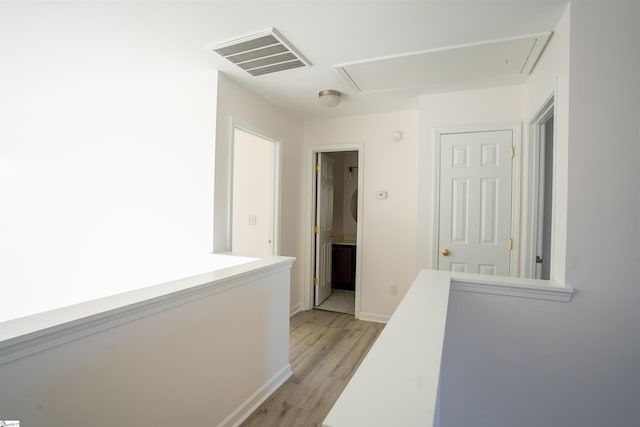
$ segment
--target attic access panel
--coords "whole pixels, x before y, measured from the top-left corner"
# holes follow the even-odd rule
[[[428,89],[446,88],[465,83],[494,82],[509,79],[510,82],[523,81],[533,68],[552,33],[548,33],[449,47],[394,56],[337,65],[334,68],[357,93],[372,93],[386,91],[423,88]]]
[[[252,75],[256,76],[312,65],[309,61],[274,28],[269,30],[232,40],[214,45],[209,48],[216,52]]]

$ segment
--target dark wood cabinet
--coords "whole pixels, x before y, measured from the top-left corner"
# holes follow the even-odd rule
[[[332,252],[332,287],[338,289],[355,290],[355,274],[356,252],[356,245],[334,244]]]

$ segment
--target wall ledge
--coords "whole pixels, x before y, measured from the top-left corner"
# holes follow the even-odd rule
[[[263,276],[290,269],[295,258],[285,257],[271,257],[198,275],[99,299],[0,323],[0,365],[126,323],[251,282]]]
[[[565,286],[553,281],[528,279],[524,279],[512,277],[491,276],[463,273],[451,273],[451,289],[457,291],[471,292],[546,300],[564,302],[569,302],[574,292],[573,288]]]

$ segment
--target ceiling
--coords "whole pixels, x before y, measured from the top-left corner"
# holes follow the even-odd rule
[[[213,51],[209,52],[212,65],[243,86],[269,100],[273,104],[298,117],[306,119],[417,109],[417,96],[427,93],[521,83],[526,76],[492,76],[480,78],[469,77],[468,69],[486,70],[483,61],[491,59],[492,54],[483,54],[483,49],[476,49],[472,67],[444,48],[476,45],[480,42],[515,39],[533,34],[548,33],[554,29],[567,4],[567,0],[440,0],[436,1],[370,0],[351,0],[243,1],[208,1],[207,31],[205,45],[211,46],[273,28],[285,37],[312,65],[255,77]],[[338,72],[337,65],[370,63],[379,65],[378,59],[401,58],[388,69],[373,71],[386,76],[385,83],[376,82],[373,90],[359,91]],[[412,67],[411,77],[431,72],[438,76],[463,76],[444,81],[438,80],[408,85],[395,84],[407,78],[400,72],[390,72],[394,66],[399,67],[396,71]],[[343,93],[342,103],[334,108],[321,107],[317,100],[318,91],[335,88]],[[447,52],[446,61],[434,59],[406,65],[407,53]],[[370,69],[356,67],[362,82],[371,76]],[[515,54],[522,62],[522,53]],[[438,70],[430,69],[443,63]]]

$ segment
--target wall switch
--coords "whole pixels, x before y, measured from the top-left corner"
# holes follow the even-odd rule
[[[387,191],[376,191],[376,199],[387,199]]]
[[[255,214],[251,214],[250,216],[249,214],[249,225],[256,225],[257,219],[256,215]]]
[[[398,295],[398,286],[391,286],[391,287],[390,291],[391,295]]]

